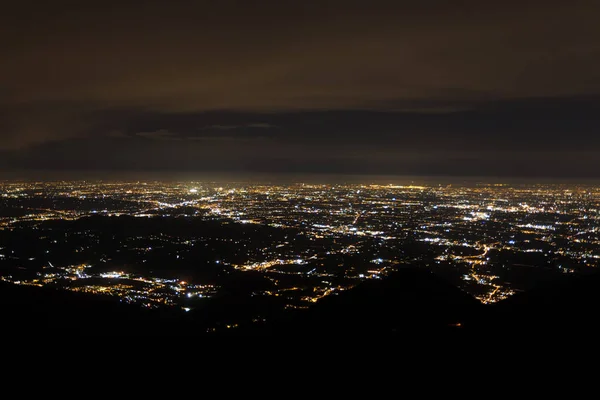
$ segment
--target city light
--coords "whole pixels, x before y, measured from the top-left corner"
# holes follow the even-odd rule
[[[515,277],[520,269],[541,268],[567,274],[598,266],[600,258],[600,188],[587,186],[535,185],[475,185],[470,187],[407,185],[323,185],[307,184],[269,185],[238,183],[176,182],[61,182],[1,182],[2,201],[20,212],[0,217],[0,229],[5,237],[29,228],[36,252],[0,243],[0,262],[4,266],[2,280],[22,285],[53,286],[68,290],[116,296],[123,301],[152,308],[166,306],[190,307],[186,304],[221,295],[221,281],[198,277],[187,279],[210,266],[225,276],[237,273],[261,275],[270,286],[254,290],[251,296],[274,296],[284,300],[289,308],[303,308],[337,291],[346,290],[368,279],[381,279],[407,264],[439,272],[485,304],[505,299],[526,286]],[[121,228],[108,236],[102,218]]]

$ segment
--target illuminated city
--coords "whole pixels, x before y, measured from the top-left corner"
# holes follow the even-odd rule
[[[28,336],[83,338],[95,336],[204,336],[296,338],[381,338],[388,336],[486,337],[489,332],[520,338],[523,331],[558,340],[589,335],[600,326],[593,317],[600,308],[600,55],[600,1],[351,2],[347,1],[106,1],[98,2],[10,2],[0,13],[2,52],[0,91],[0,309],[3,334],[19,339]]]
[[[252,297],[276,297],[286,309],[307,308],[324,297],[353,287],[362,281],[381,278],[404,265],[418,266],[439,273],[483,303],[495,303],[529,287],[538,277],[550,274],[572,274],[597,267],[600,259],[600,233],[599,229],[600,189],[592,186],[479,184],[470,186],[434,185],[295,184],[277,185],[238,183],[166,182],[1,182],[0,253],[1,280],[21,285],[43,286],[118,297],[121,301],[148,308],[175,307],[188,311],[210,298],[222,296],[233,282],[248,279]]]

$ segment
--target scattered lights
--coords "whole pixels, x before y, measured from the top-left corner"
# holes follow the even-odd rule
[[[258,273],[273,283],[273,290],[255,294],[280,296],[288,301],[291,308],[302,308],[335,291],[344,290],[366,279],[379,279],[402,264],[417,264],[432,268],[451,265],[462,288],[475,294],[484,303],[498,301],[514,293],[517,282],[505,283],[498,270],[530,267],[541,263],[571,274],[600,264],[600,188],[592,187],[481,185],[466,187],[411,185],[340,185],[313,184],[281,185],[138,182],[127,183],[57,182],[0,182],[3,201],[27,205],[27,201],[52,196],[53,208],[26,208],[22,216],[0,217],[0,230],[9,231],[20,226],[31,226],[39,235],[41,254],[55,254],[70,246],[78,258],[87,257],[85,266],[56,267],[49,263],[38,276],[26,278],[29,267],[54,256],[34,257],[30,254],[15,254],[12,248],[0,248],[2,262],[22,266],[17,278],[0,277],[14,283],[36,285],[50,284],[74,290],[118,296],[125,301],[142,304],[146,307],[181,306],[183,300],[214,296],[220,288],[174,279],[159,279],[146,270],[144,276],[125,271],[98,272],[96,266],[111,262],[105,254],[99,261],[91,256],[102,240],[89,231],[67,232],[64,238],[45,226],[50,221],[72,221],[93,215],[97,218],[125,216],[215,221],[246,232],[238,238],[222,234],[160,235],[117,240],[118,253],[141,258],[135,262],[144,267],[152,264],[151,253],[165,253],[181,267],[194,258],[186,253],[200,249],[211,256],[205,261],[227,274],[233,269]],[[75,235],[90,242],[79,247],[71,244]],[[346,283],[334,287],[331,277],[342,276]],[[77,199],[77,209],[69,206],[71,199]],[[294,232],[283,239],[283,230]],[[272,229],[262,238],[262,229]]]

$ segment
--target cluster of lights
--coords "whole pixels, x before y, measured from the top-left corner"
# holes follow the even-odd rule
[[[300,296],[292,306],[297,307],[351,286],[364,279],[379,279],[400,264],[423,264],[431,268],[447,264],[460,267],[458,277],[467,292],[476,284],[478,298],[486,304],[511,296],[516,290],[489,269],[505,267],[504,255],[541,256],[555,260],[561,273],[573,273],[579,268],[597,266],[600,259],[600,188],[584,186],[536,185],[525,186],[485,185],[462,187],[407,185],[295,185],[217,184],[194,182],[80,182],[61,181],[52,183],[36,182],[0,182],[1,199],[6,203],[25,207],[26,211],[17,215],[0,217],[0,229],[10,230],[23,225],[41,229],[46,221],[73,220],[92,215],[116,216],[127,215],[143,218],[162,217],[191,217],[295,230],[297,236],[259,249],[251,248],[251,241],[235,243],[248,252],[246,261],[219,260],[220,266],[265,274],[278,288],[268,293],[281,296]],[[144,277],[117,271],[92,274],[89,269],[78,266],[50,272],[30,280],[13,280],[22,284],[46,285],[69,281],[83,282],[91,277],[105,280],[107,285],[69,285],[77,290],[114,294],[128,301],[150,304],[180,305],[181,299],[213,295],[215,288],[191,292],[188,287],[151,276]],[[360,269],[351,264],[342,265],[347,284],[337,285],[323,283],[339,272],[324,267],[334,257],[362,258],[364,265]],[[310,286],[291,291],[284,275],[310,278]],[[418,255],[406,253],[406,243],[421,243],[431,252]],[[200,239],[172,238],[173,242],[193,246],[202,244]],[[52,199],[46,206],[27,207],[31,199]],[[16,258],[7,249],[0,249],[0,260],[10,262]],[[152,253],[152,246],[147,246],[141,253]],[[100,260],[88,260],[92,265]]]

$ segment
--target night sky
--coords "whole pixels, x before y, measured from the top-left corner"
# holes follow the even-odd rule
[[[600,1],[591,1],[446,1],[257,1],[253,0],[177,1],[22,1],[3,6],[0,24],[0,171],[29,170],[66,171],[168,171],[192,173],[287,173],[583,177],[600,178]]]

